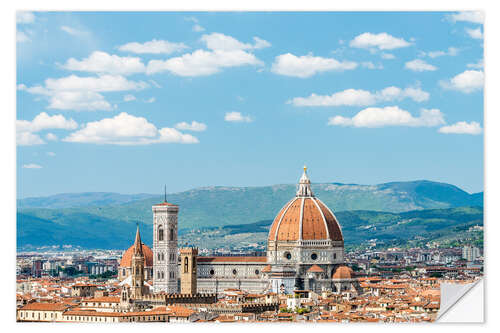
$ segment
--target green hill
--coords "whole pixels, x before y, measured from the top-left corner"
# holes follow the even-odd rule
[[[483,226],[483,207],[459,207],[444,209],[420,210],[401,213],[366,211],[345,211],[337,212],[336,216],[341,225],[346,247],[351,248],[366,245],[373,242],[382,246],[420,246],[430,242],[436,241],[445,245],[458,241],[466,241],[482,247],[482,232],[469,232],[469,228],[476,225]],[[180,242],[200,247],[218,248],[223,247],[243,247],[254,244],[266,245],[268,233],[272,220],[265,220],[254,223],[238,225],[229,225],[217,228],[208,228],[188,230],[180,235]]]
[[[376,185],[364,185],[332,183],[311,185],[314,193],[336,213],[344,231],[346,244],[359,244],[369,239],[409,239],[422,231],[433,237],[457,227],[464,228],[471,223],[482,224],[482,193],[470,194],[453,185],[427,181],[387,183]],[[17,232],[17,247],[68,244],[91,248],[126,248],[133,237],[136,223],[140,223],[146,243],[151,243],[152,205],[163,201],[162,196],[144,194],[132,195],[123,195],[111,193],[83,193],[79,194],[63,194],[41,198],[18,199]],[[207,235],[192,235],[200,242],[210,238],[212,244],[236,244],[246,241],[265,240],[267,226],[258,221],[265,221],[269,224],[283,205],[295,195],[295,185],[276,185],[260,187],[206,187],[168,195],[168,201],[180,205],[179,226],[181,236],[190,234],[193,229],[211,230]],[[461,206],[478,206],[473,208],[454,208]],[[186,237],[183,242],[191,240]]]
[[[376,240],[378,244],[393,245],[422,245],[428,242],[437,240],[450,241],[470,238],[480,246],[482,242],[482,233],[473,235],[468,232],[469,228],[476,225],[483,225],[483,207],[459,207],[443,209],[421,210],[400,213],[369,211],[337,211],[336,216],[342,226],[346,247],[355,247],[366,243],[370,240]],[[49,245],[70,245],[88,248],[127,248],[133,240],[135,229],[134,224],[116,220],[106,219],[98,216],[74,214],[63,219],[47,220],[25,214],[17,213],[17,242],[18,248]],[[264,220],[255,223],[185,229],[179,234],[179,243],[193,245],[204,248],[239,247],[257,243],[265,246],[269,227],[273,220]],[[140,224],[142,237],[146,244],[152,244],[152,224]]]
[[[363,210],[391,212],[400,212],[423,209],[444,208],[463,206],[482,206],[482,193],[470,194],[453,185],[427,181],[415,181],[413,182],[399,182],[376,185],[365,185],[330,183],[312,185],[313,192],[334,211]],[[179,229],[249,223],[256,221],[273,219],[281,207],[295,195],[295,185],[275,185],[260,187],[205,187],[168,195],[168,201],[180,205],[179,222]],[[111,195],[107,198],[115,203],[110,205],[96,205],[103,200],[103,194],[99,192],[93,200],[91,194],[85,193],[79,201],[77,194],[68,195],[70,199],[65,206],[63,196],[45,198],[18,199],[18,212],[48,220],[62,222],[69,219],[76,214],[84,214],[131,223],[138,222],[149,225],[152,221],[151,205],[162,202],[162,196],[151,196],[144,198],[128,196],[125,203],[116,203],[118,199]],[[61,208],[51,209],[54,205]]]

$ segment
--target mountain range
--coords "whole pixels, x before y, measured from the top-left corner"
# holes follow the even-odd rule
[[[61,194],[45,197],[17,199],[17,237],[18,247],[29,245],[71,244],[89,248],[102,247],[109,248],[126,246],[133,235],[136,223],[139,223],[145,235],[151,235],[152,214],[151,205],[163,202],[163,196],[150,194],[127,195],[112,193],[95,192],[97,193],[81,193]],[[331,183],[312,184],[313,193],[335,212],[348,211],[370,211],[376,213],[398,213],[412,211],[470,206],[483,207],[483,193],[470,194],[453,185],[423,180],[419,181],[386,183],[377,185],[366,185]],[[192,229],[203,228],[215,228],[230,225],[244,225],[262,221],[272,220],[282,206],[295,195],[296,186],[289,184],[257,187],[231,187],[217,186],[200,188],[168,195],[167,200],[180,206],[179,227],[181,233],[185,233]]]

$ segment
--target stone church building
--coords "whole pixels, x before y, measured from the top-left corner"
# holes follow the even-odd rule
[[[152,207],[153,213],[153,250],[141,243],[141,250],[144,256],[143,269],[143,281],[152,280],[152,289],[154,293],[163,292],[167,294],[190,293],[221,294],[225,289],[234,288],[256,293],[272,292],[289,294],[296,290],[311,290],[319,293],[325,290],[335,292],[354,291],[359,287],[352,270],[344,264],[344,242],[341,227],[333,212],[318,198],[312,193],[310,180],[305,167],[299,182],[296,194],[277,214],[269,230],[267,249],[267,256],[217,256],[213,257],[197,256],[197,249],[178,249],[177,238],[179,206],[165,201]],[[129,279],[132,272],[134,249],[134,244],[122,257],[119,274],[121,280]]]

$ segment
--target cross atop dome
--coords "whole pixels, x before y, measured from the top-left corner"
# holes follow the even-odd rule
[[[314,196],[312,192],[310,184],[311,184],[310,180],[307,174],[307,166],[304,165],[303,172],[303,173],[299,181],[299,184],[298,189],[296,193],[296,196],[301,197],[312,197]]]

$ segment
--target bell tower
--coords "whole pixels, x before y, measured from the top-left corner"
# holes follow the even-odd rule
[[[145,259],[142,247],[142,242],[140,237],[139,226],[137,226],[136,235],[134,245],[134,249],[131,266],[132,266],[131,285],[131,298],[136,299],[141,298],[144,294],[144,269]]]
[[[167,293],[178,293],[178,247],[177,243],[178,227],[178,216],[179,206],[166,202],[166,192],[164,202],[152,206],[153,216],[153,282],[154,291],[159,292],[163,291]]]
[[[181,277],[181,294],[188,294],[193,295],[197,293],[197,262],[198,248],[184,248],[180,250],[181,266],[180,265]]]

